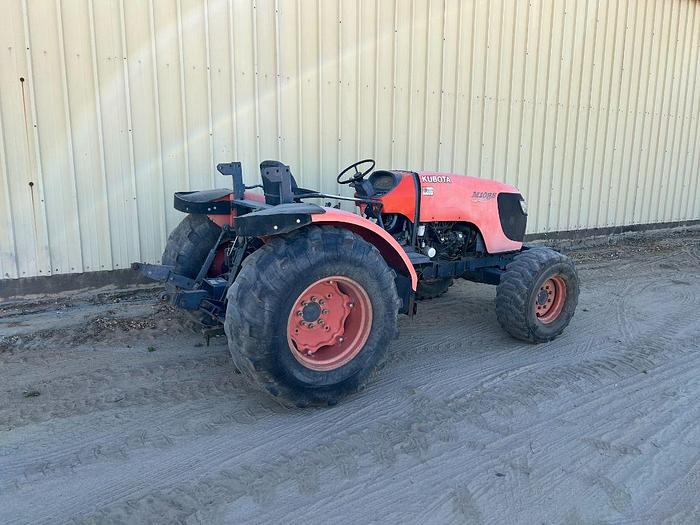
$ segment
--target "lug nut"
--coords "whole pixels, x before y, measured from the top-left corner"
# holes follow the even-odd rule
[[[319,304],[322,305],[326,304],[325,303],[325,302],[322,298],[320,301],[319,299]]]
[[[325,321],[323,319],[319,319],[318,322],[318,324],[322,326],[325,325]]]
[[[296,315],[301,317],[303,314],[304,313],[300,310],[296,312]]]
[[[328,314],[329,312],[328,310],[324,309],[323,311],[322,309],[322,314]]]
[[[311,296],[310,300],[313,302],[317,301],[316,300],[316,297],[315,296]]]

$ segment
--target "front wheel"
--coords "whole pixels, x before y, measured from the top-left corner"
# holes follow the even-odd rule
[[[268,392],[286,404],[301,406],[324,403],[333,404],[341,397],[360,389],[376,366],[383,362],[389,342],[396,336],[398,310],[400,305],[393,274],[376,248],[349,231],[331,227],[310,227],[285,236],[272,239],[245,260],[238,276],[229,290],[225,327],[233,360],[239,370],[253,384]]]
[[[574,314],[577,305],[579,292],[579,279],[573,262],[567,257],[553,250],[543,247],[534,247],[517,254],[501,277],[496,296],[496,313],[499,322],[506,332],[518,339],[534,343],[550,341],[560,335],[569,323]]]
[[[454,283],[453,278],[439,278],[428,280],[421,279],[418,283],[416,294],[416,300],[427,300],[439,297],[445,294]]]

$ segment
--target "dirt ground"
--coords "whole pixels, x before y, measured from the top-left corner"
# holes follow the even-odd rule
[[[619,238],[614,245],[572,250],[583,282],[578,312],[562,338],[536,347],[509,339],[495,321],[493,287],[464,282],[456,284],[445,297],[421,304],[415,320],[401,319],[401,337],[392,345],[390,360],[362,393],[327,409],[286,409],[246,387],[233,368],[224,339],[213,339],[210,346],[188,328],[180,314],[154,302],[154,290],[114,291],[0,304],[0,522],[7,523],[388,523],[700,523],[700,231]]]

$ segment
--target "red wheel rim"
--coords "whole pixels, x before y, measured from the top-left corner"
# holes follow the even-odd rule
[[[289,347],[292,354],[302,365],[313,370],[322,371],[334,370],[343,366],[352,360],[364,346],[370,334],[372,322],[372,306],[368,295],[362,286],[352,279],[342,276],[330,276],[316,281],[306,288],[295,301],[288,318],[287,331]]]
[[[553,276],[546,280],[539,289],[535,297],[535,313],[538,320],[544,324],[549,324],[556,320],[562,312],[565,302],[567,293],[566,288],[566,284],[563,278],[559,276]]]

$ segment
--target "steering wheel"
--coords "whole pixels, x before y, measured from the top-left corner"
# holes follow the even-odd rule
[[[349,184],[360,181],[375,168],[375,160],[371,159],[365,159],[356,162],[350,165],[337,175],[337,180],[336,178],[338,184]],[[359,171],[358,166],[366,163],[371,163],[370,167],[363,171]],[[342,179],[343,175],[354,168],[354,175],[348,178]]]

